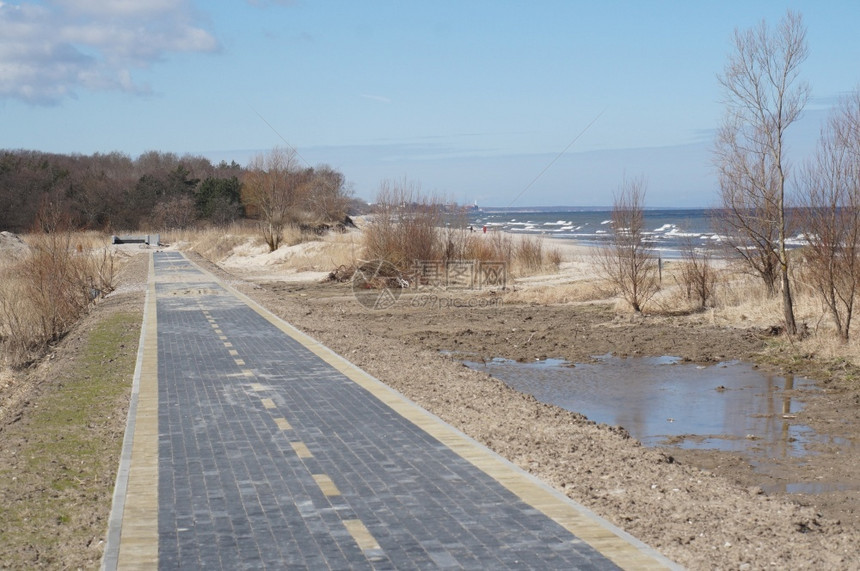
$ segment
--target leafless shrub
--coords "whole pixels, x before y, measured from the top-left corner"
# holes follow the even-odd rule
[[[597,256],[601,270],[635,312],[640,312],[642,308],[659,290],[658,265],[652,251],[648,249],[644,239],[644,219],[643,214],[645,191],[645,184],[642,178],[625,180],[614,200],[612,215],[613,235],[612,244],[601,248]]]
[[[405,179],[400,181],[384,181],[378,194],[372,219],[366,228],[364,234],[365,256],[369,259],[385,260],[401,270],[407,270],[413,266],[416,261],[433,261],[442,259],[444,251],[440,235],[443,207],[441,201],[421,195],[419,185]]]
[[[687,300],[695,301],[698,309],[704,309],[713,298],[717,279],[717,273],[712,264],[712,254],[709,248],[697,248],[692,240],[687,240],[682,246],[681,252],[682,258],[679,277],[679,283],[686,293]]]
[[[114,289],[117,266],[115,254],[108,249],[105,236],[93,241],[92,236],[76,235],[53,224],[49,233],[40,232],[31,236],[29,240],[30,250],[24,258],[3,268],[4,277],[0,291],[0,337],[5,361],[12,366],[21,365],[40,355],[48,345],[60,339],[87,310],[92,302]]]
[[[468,225],[466,216],[461,213],[452,213],[441,200],[422,195],[417,184],[404,179],[400,181],[384,181],[376,200],[373,214],[363,233],[365,258],[386,261],[408,274],[415,266],[416,262],[483,262],[504,263],[510,272],[513,267],[521,274],[528,274],[550,267],[557,268],[561,256],[557,250],[547,251],[544,247],[542,238],[538,236],[513,236],[500,232],[476,232]]]

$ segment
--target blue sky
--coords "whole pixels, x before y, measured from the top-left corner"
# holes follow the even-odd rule
[[[724,109],[717,77],[726,64],[734,29],[752,27],[763,19],[775,26],[788,8],[803,14],[811,54],[802,70],[814,93],[803,119],[790,133],[790,155],[796,164],[812,150],[822,120],[838,97],[860,85],[860,1],[628,1],[494,1],[162,0],[0,0],[0,147],[65,153],[124,152],[134,157],[147,150],[197,154],[246,164],[251,156],[288,142],[311,166],[326,162],[344,173],[359,197],[372,200],[382,180],[409,178],[427,191],[456,201],[499,206],[554,205],[607,205],[624,177],[645,177],[650,206],[707,206],[715,204],[718,186],[709,151]]]

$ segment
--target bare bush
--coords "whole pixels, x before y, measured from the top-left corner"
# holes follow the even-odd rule
[[[642,178],[625,180],[614,200],[611,218],[613,229],[612,245],[601,247],[597,257],[601,270],[635,312],[641,312],[642,308],[659,290],[658,264],[653,252],[647,247],[644,238],[644,220],[643,213],[645,193],[645,184]]]
[[[695,300],[698,309],[704,309],[713,298],[717,279],[717,273],[712,264],[712,254],[710,248],[698,249],[691,240],[687,240],[682,246],[681,252],[682,258],[680,273],[680,285],[685,291],[688,300]]]
[[[557,268],[560,261],[560,253],[556,250],[546,251],[542,238],[538,236],[513,236],[500,232],[483,233],[474,231],[468,224],[466,215],[447,206],[439,199],[422,195],[417,184],[405,180],[383,182],[374,207],[373,214],[363,233],[365,259],[385,260],[406,274],[415,269],[421,275],[419,282],[424,280],[422,263],[430,262],[433,268],[439,268],[438,264],[452,264],[462,268],[462,262],[475,263],[488,262],[504,264],[509,273],[514,269],[522,275],[536,272],[551,267]]]
[[[4,277],[0,291],[0,343],[3,347],[4,359],[9,365],[18,366],[38,357],[48,345],[60,339],[87,310],[93,301],[113,290],[117,268],[115,255],[107,248],[107,239],[103,236],[94,242],[92,238],[75,234],[55,227],[53,232],[35,234],[29,239],[30,250],[23,259],[8,265],[3,269]]]
[[[401,270],[406,270],[412,267],[416,261],[433,261],[442,259],[443,251],[440,229],[442,221],[442,202],[433,198],[422,196],[418,184],[404,179],[400,181],[383,181],[377,197],[372,220],[367,227],[364,234],[364,243],[365,255],[368,259],[385,260]]]

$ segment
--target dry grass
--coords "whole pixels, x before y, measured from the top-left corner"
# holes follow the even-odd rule
[[[3,363],[12,366],[22,366],[39,357],[50,344],[58,341],[98,298],[113,291],[120,259],[110,247],[108,236],[95,233],[78,233],[58,231],[47,234],[35,234],[25,237],[30,249],[22,258],[6,259],[0,266],[3,278],[0,282],[0,343]]]
[[[542,270],[544,266],[544,258],[543,243],[541,237],[527,236],[522,236],[517,242],[514,251],[514,258],[518,266],[524,273],[537,272]]]
[[[459,234],[463,236],[462,241],[462,247],[449,258],[454,259],[472,260],[484,262],[496,261],[511,264],[514,257],[515,248],[513,236],[500,232],[491,232],[487,234],[480,234],[458,230]]]
[[[556,272],[563,261],[561,253],[556,247],[546,248],[543,236],[513,235],[491,230],[488,234],[467,232],[459,259],[481,261],[501,261],[507,265],[509,273],[512,277],[523,277]]]
[[[354,231],[345,233],[330,233],[322,237],[315,236],[312,240],[307,239],[294,247],[288,248],[283,259],[281,268],[298,272],[313,271],[327,271],[344,266],[350,267],[356,264],[361,247],[361,239]]]
[[[361,250],[361,239],[357,231],[338,232],[332,231],[323,235],[303,231],[296,225],[287,227],[284,232],[282,246],[272,253],[255,227],[241,224],[236,224],[229,227],[218,229],[214,228],[177,232],[166,235],[166,240],[181,250],[192,250],[211,262],[230,268],[230,270],[253,274],[262,273],[271,277],[273,269],[287,273],[304,272],[328,272],[341,266],[354,267]]]
[[[228,226],[186,229],[169,231],[161,235],[161,241],[181,249],[192,249],[208,260],[214,263],[220,262],[231,254],[237,246],[250,242],[264,244],[263,239],[256,227],[242,222],[237,222]]]
[[[588,302],[602,300],[606,300],[608,296],[607,285],[600,281],[581,281],[572,283],[541,285],[525,288],[518,288],[506,294],[504,298],[506,303],[522,303],[546,305],[553,305]]]
[[[549,262],[543,269],[532,274],[515,276],[513,287],[505,295],[505,303],[521,303],[554,305],[570,303],[582,303],[613,300],[617,293],[612,286],[598,270],[591,252],[567,251],[562,256],[562,251],[552,246],[544,256]]]
[[[277,264],[284,270],[307,271],[328,271],[342,264],[352,264],[356,257],[356,242],[353,232],[342,233],[332,232],[321,236],[314,233],[303,231],[296,225],[288,225],[283,229],[281,247],[274,252],[270,252],[263,238],[255,226],[241,223],[237,223],[227,227],[177,231],[168,233],[163,237],[163,241],[169,243],[182,250],[192,250],[213,263],[221,263],[234,256],[252,258],[267,265]]]

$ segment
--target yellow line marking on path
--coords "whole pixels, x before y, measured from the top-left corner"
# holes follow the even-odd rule
[[[243,375],[247,377],[252,377],[255,375],[254,374],[251,370],[243,369],[242,372]],[[254,390],[258,390],[258,389],[254,388]],[[263,390],[264,389],[260,389],[259,390]]]
[[[403,395],[356,366],[321,343],[275,315],[255,301],[224,282],[192,261],[188,260],[196,268],[213,279],[226,290],[245,303],[265,319],[397,412],[496,480],[507,489],[561,525],[575,536],[589,544],[620,567],[627,569],[672,569],[680,567],[655,550],[528,473],[408,399]]]
[[[158,568],[158,376],[157,317],[154,260],[150,253],[148,285],[148,302],[146,306],[146,328],[139,384],[138,401],[122,526],[117,564],[119,569],[144,568]]]
[[[291,442],[291,445],[298,457],[303,459],[312,458],[313,456],[307,447],[303,442]]]
[[[219,339],[223,341],[227,340],[228,339],[227,337],[223,335],[219,335]]]
[[[213,328],[217,330],[218,328],[218,327],[217,323],[213,322],[209,324],[213,327]]]
[[[324,474],[313,474],[312,476],[315,481],[322,491],[327,496],[339,496],[340,492],[329,476]]]
[[[239,366],[245,366],[246,363],[245,363],[243,359],[236,358],[238,359],[234,359],[235,363]]]
[[[223,335],[223,331],[219,329],[216,328],[214,331],[218,336]],[[226,340],[226,337],[225,338]]]
[[[373,536],[366,527],[360,520],[344,520],[343,523],[347,530],[356,542],[362,551],[377,550],[381,550],[380,546]]]
[[[226,348],[230,348],[233,347],[232,343],[230,342],[226,342],[225,340],[224,345]]]
[[[281,417],[282,418],[276,418],[274,419],[276,424],[280,430],[289,431],[287,430],[292,430],[292,427],[286,419]]]
[[[228,351],[231,356],[235,356],[234,357],[239,355],[239,353],[238,351],[234,349],[231,349]]]
[[[266,398],[261,400],[262,403],[265,409],[272,409],[276,408],[276,406],[272,399],[268,398]]]
[[[268,389],[263,385],[259,383],[253,383],[252,382],[251,387],[253,391],[263,391]],[[243,371],[243,373],[247,376],[251,376],[249,371]]]

